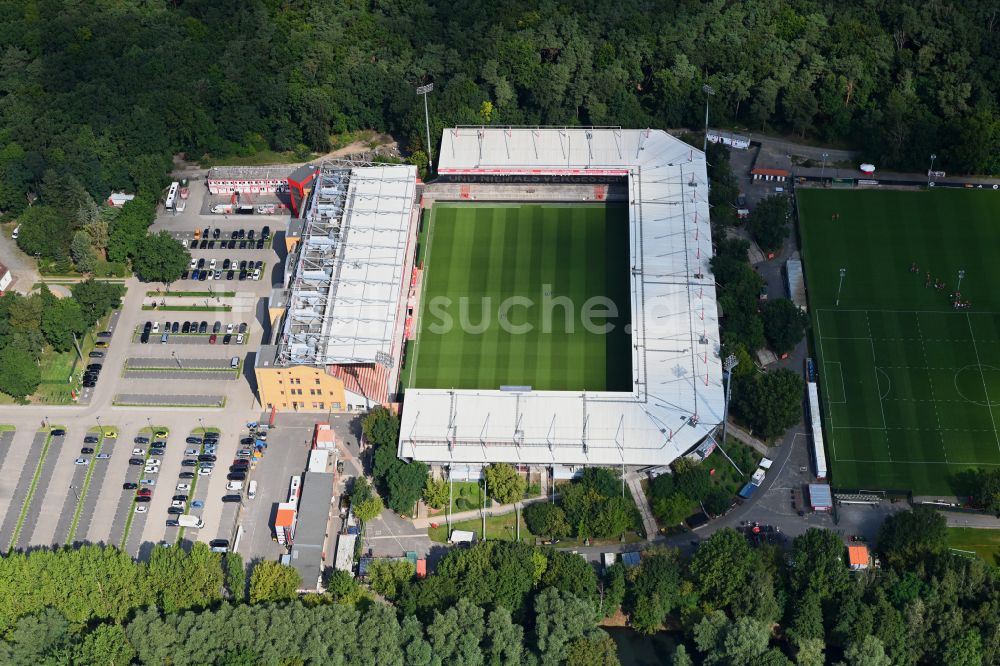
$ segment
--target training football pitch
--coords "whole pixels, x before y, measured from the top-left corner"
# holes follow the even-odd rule
[[[629,391],[632,381],[629,325],[631,321],[628,211],[625,205],[494,204],[434,203],[428,228],[417,342],[406,364],[414,363],[409,380],[412,388],[497,389],[507,386],[529,386],[536,390]],[[617,308],[617,316],[601,316],[606,310],[594,297],[606,297]],[[584,313],[589,301],[590,321],[597,326],[584,326]],[[599,328],[608,325],[612,328],[606,333]]]
[[[912,490],[915,494],[953,494],[965,491],[969,469],[1000,465],[1000,263],[995,257],[1000,246],[1000,193],[947,190],[920,192],[886,191],[832,191],[799,189],[797,197],[814,344],[818,359],[825,440],[835,488]],[[964,271],[960,293],[968,308],[953,308],[960,271]]]

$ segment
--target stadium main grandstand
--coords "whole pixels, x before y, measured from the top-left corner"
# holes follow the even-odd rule
[[[704,153],[661,131],[612,128],[537,128],[459,127],[443,131],[437,181],[421,186],[411,166],[323,164],[304,216],[301,239],[289,260],[285,285],[271,295],[271,315],[277,335],[255,364],[261,401],[269,410],[350,411],[385,403],[401,409],[399,457],[471,469],[492,462],[572,468],[588,465],[641,467],[665,465],[705,440],[722,420],[724,402],[715,285],[709,266],[712,250]],[[609,334],[562,326],[542,332],[533,299],[566,302],[579,309],[600,296],[619,306]],[[497,305],[492,299],[518,300],[520,308],[476,311],[482,326],[439,330],[440,304],[467,298]],[[517,322],[531,332],[510,331]]]

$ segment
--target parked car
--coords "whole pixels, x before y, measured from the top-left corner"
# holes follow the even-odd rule
[[[232,339],[232,335],[230,334],[225,334],[223,338],[223,344],[226,345],[230,344]]]
[[[246,333],[248,327],[246,322],[241,322],[239,326],[238,332],[241,333]]]
[[[80,453],[85,455],[88,454],[92,454],[94,453],[94,449],[90,447],[84,447],[80,449]]]
[[[228,494],[221,497],[223,503],[229,503],[240,502],[242,498],[239,494]]]
[[[196,476],[194,472],[186,471],[181,471],[178,476],[179,479],[192,479]]]
[[[214,539],[209,542],[209,546],[212,548],[228,548],[229,544],[229,540],[225,539]]]
[[[84,443],[98,443],[99,439],[100,438],[96,435],[87,435],[84,439]]]
[[[89,464],[89,460],[84,458],[77,458],[74,462],[75,465],[85,465]]]
[[[130,458],[129,461],[129,465],[132,466],[140,466],[145,464],[145,460],[141,458]]]
[[[122,484],[122,488],[125,490],[132,490],[137,488],[138,484],[131,482],[126,482]]]
[[[199,324],[198,331],[199,334],[203,334],[207,333],[208,327],[208,323],[207,321],[203,321]]]
[[[230,472],[227,476],[227,480],[233,481],[234,480],[245,480],[247,477],[247,473],[244,471],[238,471],[234,472]]]
[[[167,513],[170,515],[182,515],[185,511],[183,507],[176,506],[172,506],[167,508]]]
[[[212,334],[209,338],[209,344],[215,344],[217,340],[217,336],[216,334]]]
[[[180,322],[173,322],[172,325],[171,329],[171,333],[174,334],[178,333],[180,328]]]
[[[98,351],[91,351],[88,355],[89,358],[102,358],[105,356],[104,352]]]

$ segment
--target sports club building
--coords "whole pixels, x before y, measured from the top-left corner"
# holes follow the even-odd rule
[[[545,200],[544,187],[572,184],[600,199],[607,186],[616,187],[629,207],[631,305],[632,389],[626,392],[536,391],[527,387],[511,390],[455,390],[410,388],[405,391],[398,456],[434,464],[473,468],[492,462],[559,467],[565,471],[588,465],[641,467],[665,465],[705,440],[723,419],[724,399],[715,285],[709,266],[712,249],[705,154],[662,131],[613,128],[537,128],[459,127],[443,131],[437,182],[428,188],[458,186],[462,199],[490,197],[484,184],[511,185],[534,201]]]

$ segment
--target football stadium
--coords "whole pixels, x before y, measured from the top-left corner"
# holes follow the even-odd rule
[[[661,131],[612,128],[538,128],[458,127],[444,130],[436,181],[421,184],[413,166],[331,161],[309,169],[302,218],[293,220],[285,240],[289,255],[283,282],[268,299],[271,340],[262,346],[254,367],[260,401],[269,411],[360,412],[381,404],[401,412],[399,456],[472,472],[491,461],[548,466],[557,474],[571,474],[584,465],[642,467],[665,465],[696,446],[712,447],[711,433],[722,422],[724,402],[715,284],[709,269],[712,244],[704,153]]]
[[[1000,298],[994,286],[1000,283],[1000,264],[993,258],[1000,239],[1000,209],[993,191],[932,190],[924,192],[801,189],[796,193],[819,377],[825,441],[835,487],[846,489],[882,489],[953,495],[960,491],[963,472],[1000,464],[1000,434],[996,428],[1000,410]]]
[[[712,250],[704,154],[662,131],[609,128],[540,128],[456,127],[443,131],[437,181],[424,189],[414,285],[417,296],[407,327],[399,456],[431,463],[476,466],[495,461],[573,469],[584,465],[663,466],[705,440],[722,420],[724,404],[715,287],[708,265]]]

